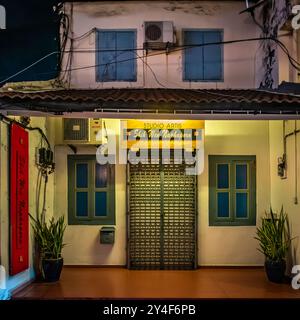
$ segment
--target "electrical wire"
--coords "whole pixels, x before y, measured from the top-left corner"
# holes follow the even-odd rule
[[[7,82],[12,79],[21,74],[30,69],[41,62],[52,56],[56,54],[60,54],[60,51],[54,51],[50,53],[39,59],[23,69],[12,75],[1,81],[0,80],[0,85]],[[51,73],[53,73],[52,71]]]
[[[287,56],[291,65],[298,71],[300,72],[300,63],[290,55],[289,51],[286,47],[281,41],[276,38],[270,37],[260,37],[256,38],[253,38],[234,40],[218,42],[214,42],[194,45],[188,45],[178,46],[170,52],[176,52],[184,50],[191,49],[196,47],[200,47],[216,45],[221,45],[239,43],[247,42],[260,41],[271,40],[275,42]],[[165,51],[162,52],[126,59],[118,61],[114,61],[106,63],[72,68],[66,68],[60,72],[68,72],[88,69],[98,67],[104,66],[106,67],[111,64],[115,64],[116,62],[121,63],[139,59],[143,59],[147,57],[159,56],[165,54]],[[1,81],[0,80],[0,85],[33,67],[39,63],[43,61],[54,54],[58,54],[61,52],[55,51],[41,58],[27,67],[12,75]],[[119,52],[117,51],[126,52],[131,51],[135,52],[139,50],[144,50],[144,48],[136,48],[132,49],[100,50],[65,50],[64,53],[71,53],[104,52]],[[51,72],[45,72],[43,73],[37,73],[40,74],[48,74]]]
[[[47,145],[50,151],[51,149],[52,151],[50,143],[48,139],[42,129],[38,127],[33,127],[24,125],[21,123],[13,119],[11,119],[2,114],[0,114],[0,121],[5,121],[10,124],[13,123],[14,123],[20,126],[25,129],[29,130],[30,131],[37,131],[39,132],[41,136],[47,144]]]
[[[227,97],[236,99],[241,98],[239,99],[244,99],[244,97],[239,95],[233,95],[225,94],[218,92],[212,92],[207,90],[195,89],[190,89],[188,90],[197,93],[206,94],[216,96]],[[144,60],[142,57],[139,57],[146,66],[148,67],[152,74],[154,79],[155,80],[157,84],[166,89],[169,89],[169,87],[161,83],[151,66],[146,62]],[[180,89],[187,89],[182,87],[181,87]]]
[[[96,31],[96,28],[94,28],[90,30],[80,36],[76,37],[67,37],[71,40],[75,41],[79,41],[87,37],[88,37]]]
[[[23,69],[12,75],[0,81],[0,85],[7,82],[13,78],[21,74],[35,66],[53,55],[57,54],[66,53],[73,53],[110,52],[115,51],[113,52],[121,51],[125,52],[126,51],[140,51],[140,50],[144,51],[144,48],[135,48],[133,49],[119,49],[113,50],[109,49],[83,50],[72,50],[58,51],[54,51],[44,56]],[[256,41],[273,40],[275,38],[265,37],[267,38],[261,37],[253,38],[235,40],[218,42],[214,42],[195,45],[187,45],[179,46],[172,50],[172,52],[183,51],[181,50],[196,48],[194,47],[199,47],[215,45],[221,45],[239,43]],[[66,68],[60,72],[67,72],[92,68],[102,66],[107,64],[98,64],[94,65],[87,66],[74,68]],[[156,56],[165,54],[165,51],[163,51],[158,53],[149,55],[145,55],[142,57],[152,56]],[[49,74],[54,72],[43,72],[38,74]],[[133,59],[128,59],[121,61],[118,61],[121,62],[131,61]],[[137,58],[132,58],[135,59]]]
[[[39,215],[40,199],[40,192],[42,177],[41,169],[39,167],[38,172],[37,180],[36,197],[36,217],[40,216]]]

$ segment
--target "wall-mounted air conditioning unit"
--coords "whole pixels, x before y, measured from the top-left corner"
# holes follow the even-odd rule
[[[173,22],[171,21],[145,21],[144,24],[144,48],[147,49],[159,49],[159,50],[174,46],[175,42],[176,42],[175,38]]]
[[[59,141],[57,141],[57,144],[70,144],[74,145],[83,144],[98,145],[102,144],[103,130],[104,126],[103,125],[103,119],[92,119],[70,118],[63,118],[58,125],[60,126],[59,130],[61,134]]]

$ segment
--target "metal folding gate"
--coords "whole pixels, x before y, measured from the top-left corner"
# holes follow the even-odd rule
[[[128,267],[132,269],[194,269],[197,265],[196,261],[197,243],[197,202],[196,204],[197,181],[196,176],[185,174],[185,165],[171,163],[167,165],[163,164],[147,164],[129,165],[128,178]]]

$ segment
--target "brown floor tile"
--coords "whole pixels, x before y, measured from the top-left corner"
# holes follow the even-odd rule
[[[16,299],[72,299],[76,298],[83,299],[118,298],[120,299],[141,298],[256,298],[262,299],[269,298],[300,298],[300,291],[293,290],[289,284],[274,284],[267,281],[264,270],[259,268],[249,269],[241,269],[203,268],[193,271],[136,271],[119,268],[107,268],[65,267],[62,273],[61,280],[56,283],[34,283],[17,293],[13,298]]]

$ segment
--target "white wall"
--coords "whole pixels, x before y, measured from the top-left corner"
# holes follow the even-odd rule
[[[224,29],[224,41],[259,37],[260,32],[248,14],[239,14],[245,7],[245,2],[227,1],[138,1],[121,1],[117,2],[75,3],[73,9],[73,38],[79,37],[94,28],[105,29],[137,29],[137,47],[142,48],[144,39],[143,21],[173,21],[179,45],[182,45],[182,30],[186,28],[213,29]],[[260,71],[257,63],[260,59],[258,48],[260,43],[254,42],[224,45],[224,82],[182,82],[182,51],[174,52],[168,55],[162,55],[145,59],[146,64],[150,65],[159,82],[168,87],[185,88],[255,88],[260,78],[255,75]],[[77,88],[144,87],[160,87],[147,66],[144,66],[139,58],[138,65],[137,82],[117,82],[95,83],[95,68],[73,71],[71,85]],[[74,53],[72,68],[88,66],[94,66],[96,60],[95,53]],[[88,37],[74,41],[74,50],[79,49],[95,50],[95,35],[93,34]],[[67,4],[68,11],[70,14],[70,4]],[[143,50],[138,53],[143,56]]]
[[[30,229],[29,255],[30,259],[30,265],[29,269],[15,276],[11,277],[8,276],[9,268],[9,190],[9,142],[8,138],[9,126],[1,122],[0,123],[1,132],[0,169],[1,180],[0,189],[0,217],[1,221],[0,225],[1,260],[1,264],[5,267],[7,275],[7,289],[10,291],[27,282],[34,277],[33,265],[32,238],[32,233]],[[29,212],[34,215],[36,212],[36,190],[38,169],[35,164],[36,147],[40,146],[41,137],[37,131],[31,131],[29,134]],[[49,177],[49,186],[47,194],[47,200],[46,204],[47,212],[47,216],[51,216],[53,212],[53,175]],[[37,118],[31,117],[31,125],[34,127],[38,126],[47,133],[47,126],[45,118]]]
[[[270,203],[269,151],[269,134],[268,121],[205,121],[205,169],[203,174],[199,178],[199,265],[261,265],[264,260],[263,256],[255,249],[258,247],[257,242],[254,238],[256,230],[256,226],[222,227],[209,226],[208,217],[209,196],[208,179],[208,155],[256,155],[257,181],[257,224],[260,224],[260,218]]]
[[[278,50],[279,68],[279,85],[282,81],[293,82],[297,82],[297,70],[291,65],[287,56],[282,49]],[[286,31],[282,31],[280,34],[279,40],[286,46],[292,57],[296,59],[297,61],[297,36],[296,38],[297,32],[293,32],[295,33],[291,35],[290,32],[288,35]]]
[[[300,264],[300,187],[298,184],[300,180],[300,137],[298,133],[297,138],[297,151],[295,154],[295,136],[292,136],[287,139],[287,179],[281,179],[277,174],[277,159],[283,155],[283,121],[270,121],[270,161],[271,191],[271,197],[273,209],[279,211],[282,205],[289,217],[291,228],[292,237],[297,237],[293,241],[292,255],[291,264]],[[293,131],[295,127],[295,121],[286,121],[286,130],[288,134]],[[297,155],[297,173],[295,167],[295,155]],[[297,129],[300,129],[300,121],[297,121]],[[295,197],[298,197],[298,204],[294,203]],[[297,178],[297,191],[295,190],[296,182]]]

